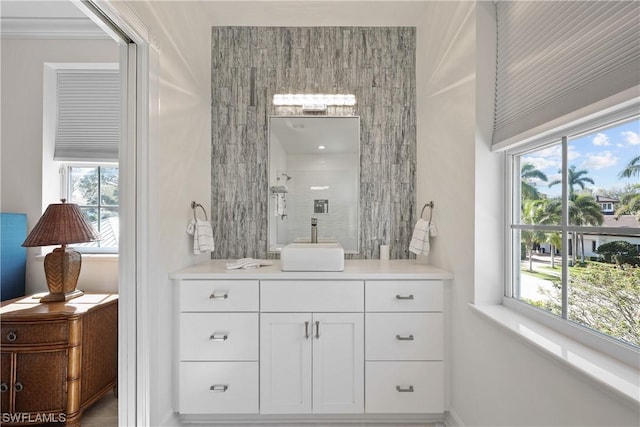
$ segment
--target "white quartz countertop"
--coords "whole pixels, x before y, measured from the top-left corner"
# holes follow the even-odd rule
[[[315,279],[366,280],[391,280],[395,279],[414,280],[439,280],[452,279],[453,275],[449,272],[429,265],[419,264],[414,260],[391,260],[387,261],[375,260],[345,260],[345,267],[343,272],[303,272],[281,271],[280,260],[272,260],[274,265],[248,270],[226,270],[225,264],[236,260],[212,260],[200,264],[196,264],[170,274],[170,279],[226,279],[230,280],[239,279],[246,279],[263,280],[276,279],[311,280]]]

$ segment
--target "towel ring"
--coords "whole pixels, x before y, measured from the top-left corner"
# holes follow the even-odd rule
[[[428,222],[431,223],[433,212],[434,207],[434,203],[435,202],[431,201],[430,202],[424,205],[421,211],[420,218],[423,218],[423,215],[426,208],[428,207],[430,208],[429,213],[429,218]]]
[[[198,207],[201,209],[204,215],[205,221],[208,221],[208,218],[207,213],[205,209],[201,204],[197,203],[194,201],[191,202],[191,207],[193,210],[193,214],[194,218],[197,222],[197,218],[196,211]]]

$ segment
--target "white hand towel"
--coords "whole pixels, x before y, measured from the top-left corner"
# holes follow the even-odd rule
[[[193,250],[194,254],[209,253],[213,252],[215,248],[212,227],[208,221],[204,220],[191,220],[188,225],[186,230],[188,234],[193,235]]]
[[[433,222],[430,223],[422,219],[419,219],[416,224],[414,230],[410,244],[409,251],[417,255],[428,255],[430,251],[430,236],[437,236],[437,231]]]
[[[286,204],[285,196],[284,193],[276,193],[275,196],[275,211],[274,215],[277,216],[281,216],[285,214]]]
[[[225,263],[226,269],[253,269],[257,268],[261,266],[269,266],[273,264],[273,261],[262,260],[250,258],[242,258],[232,263]]]

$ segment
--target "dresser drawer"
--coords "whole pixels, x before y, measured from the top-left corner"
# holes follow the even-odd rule
[[[419,281],[366,281],[365,296],[366,294],[366,311],[385,312],[410,311],[442,311],[443,307],[443,282],[437,281],[417,280]]]
[[[258,311],[259,305],[259,285],[257,280],[184,280],[179,283],[180,295],[180,311],[185,312],[195,311],[214,312],[243,311]]]
[[[180,360],[205,360],[218,361],[230,360],[258,361],[258,346],[259,341],[258,328],[258,313],[180,313]]]
[[[66,321],[50,321],[27,323],[15,323],[3,321],[1,327],[1,341],[2,345],[31,345],[35,344],[40,345],[63,344],[67,342],[68,338],[68,325]]]
[[[442,313],[367,313],[365,317],[366,333],[365,343],[366,347],[366,360],[443,360],[444,353],[443,320]]]
[[[261,282],[261,312],[362,312],[364,307],[364,281],[340,281],[336,280],[316,281],[285,281],[267,280]]]
[[[258,413],[258,362],[180,362],[179,399],[179,412],[183,414],[240,413]]]
[[[443,362],[366,362],[365,374],[366,392],[365,413],[444,413],[444,373]]]

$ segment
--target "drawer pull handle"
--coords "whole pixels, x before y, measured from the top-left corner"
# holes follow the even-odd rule
[[[20,392],[22,391],[24,387],[23,386],[20,382],[17,382],[14,386],[15,393],[16,392]]]
[[[402,340],[412,341],[414,340],[414,336],[412,335],[405,336],[397,335],[396,334],[396,339],[399,340],[404,341]]]
[[[228,334],[226,333],[213,333],[210,337],[209,339],[215,341],[226,341],[228,338]]]
[[[228,297],[228,293],[220,294],[216,294],[215,292],[211,294],[209,298],[212,299],[216,300],[221,299],[227,299]]]
[[[396,390],[399,392],[414,392],[414,388],[411,384],[411,386],[404,388],[400,386],[396,386]]]
[[[10,342],[12,342],[16,341],[17,337],[17,334],[13,331],[9,331],[7,335],[7,340]]]
[[[319,331],[319,323],[321,322],[317,321],[315,323],[316,327],[316,331],[315,338],[318,339],[320,338]]]
[[[307,321],[305,321],[305,339],[309,339],[310,335],[309,337],[309,322]]]
[[[7,384],[5,383],[1,383],[0,386],[0,392],[3,393],[7,392],[8,390],[9,389]]]
[[[229,386],[227,385],[214,385],[210,386],[210,391],[219,392],[225,392],[228,390]]]
[[[397,294],[396,297],[396,299],[401,300],[412,300],[414,299],[414,295],[413,294],[407,295],[409,296],[404,296]]]

